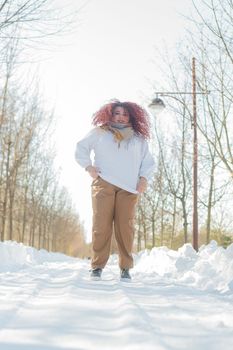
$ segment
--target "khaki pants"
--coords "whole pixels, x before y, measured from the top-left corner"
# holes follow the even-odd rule
[[[119,264],[120,268],[129,268],[133,267],[133,260],[132,253],[134,234],[134,228],[133,224],[134,220],[135,206],[137,202],[138,195],[131,193],[111,184],[99,177],[92,182],[92,197],[93,217],[92,240],[93,255],[92,260],[92,268],[104,268],[108,260],[110,252],[112,234],[113,224],[114,223],[115,236],[119,253]]]

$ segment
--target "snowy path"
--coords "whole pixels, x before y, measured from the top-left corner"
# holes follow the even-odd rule
[[[80,260],[76,261],[72,260],[67,262],[47,262],[43,264],[0,272],[0,350],[53,350],[58,349],[72,350],[113,350],[117,349],[128,350],[201,350],[233,350],[233,297],[232,293],[207,292],[177,283],[172,283],[162,277],[149,275],[142,284],[140,273],[132,271],[134,279],[131,284],[119,281],[117,264],[113,263],[108,266],[104,272],[102,281],[94,282],[89,280],[88,275],[89,262]]]

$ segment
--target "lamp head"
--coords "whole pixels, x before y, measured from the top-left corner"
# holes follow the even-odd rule
[[[154,115],[158,113],[163,111],[166,107],[162,99],[161,99],[157,97],[155,98],[154,98],[148,106],[152,114]]]

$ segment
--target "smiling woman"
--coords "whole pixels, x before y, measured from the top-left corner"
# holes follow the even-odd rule
[[[136,134],[141,136],[146,139],[150,137],[150,128],[149,117],[146,110],[139,105],[135,103],[131,102],[121,102],[117,100],[112,100],[112,102],[106,104],[98,111],[94,114],[93,119],[93,124],[96,126],[102,126],[107,124],[111,124],[115,122],[123,123],[121,122],[127,120],[126,123],[129,122],[133,129]]]
[[[103,106],[93,115],[93,124],[96,126],[87,136],[77,143],[76,154],[76,160],[89,174],[93,178],[92,187],[93,224],[92,233],[93,253],[91,278],[100,278],[102,271],[106,264],[109,258],[113,224],[119,252],[119,266],[121,270],[121,278],[130,279],[129,269],[133,267],[133,260],[132,253],[134,234],[133,224],[135,208],[139,194],[145,191],[148,179],[153,175],[154,161],[148,149],[148,144],[146,139],[149,138],[149,119],[146,111],[140,106],[132,102],[121,102],[116,100]],[[95,157],[93,165],[90,156],[90,154],[93,149]]]
[[[119,105],[114,108],[112,118],[112,122],[122,124],[124,128],[124,125],[129,123],[130,119],[130,117],[129,113],[124,107]]]

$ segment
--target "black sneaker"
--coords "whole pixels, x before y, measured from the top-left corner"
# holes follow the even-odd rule
[[[95,268],[97,269],[92,269],[91,272],[90,276],[92,280],[99,280],[101,279],[102,269],[100,268]]]
[[[129,269],[121,269],[120,278],[123,280],[130,281],[131,279],[130,272],[129,274]]]

